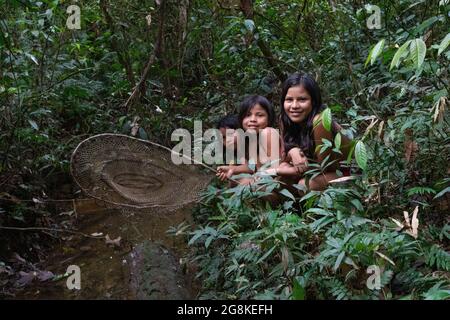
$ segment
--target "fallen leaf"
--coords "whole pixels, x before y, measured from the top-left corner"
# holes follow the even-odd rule
[[[74,212],[74,210],[69,211],[63,212],[62,212],[59,214],[60,216],[65,215],[71,216]]]
[[[398,227],[396,230],[396,231],[400,231],[404,229],[404,225],[400,222],[397,220],[393,218],[391,218]]]
[[[55,277],[55,276],[52,272],[48,271],[38,271],[37,274],[37,278],[42,282],[46,281]]]
[[[98,237],[103,235],[103,233],[99,232],[95,232],[97,233],[92,233],[91,236]]]
[[[383,133],[384,121],[380,121],[382,122],[379,124],[378,134],[378,138],[381,140],[383,140]]]
[[[412,139],[413,137],[413,133],[412,129],[406,129],[405,132],[405,141],[404,145],[405,149],[405,158],[407,163],[414,161],[415,158],[418,150],[418,144]]]
[[[416,239],[418,238],[418,230],[419,222],[417,217],[418,211],[418,207],[417,205],[415,209],[414,209],[412,218],[411,223],[411,230],[405,231],[409,234]]]
[[[28,272],[20,271],[19,274],[20,278],[17,280],[17,284],[22,287],[25,286],[29,285],[35,278],[37,275],[37,273],[35,272]]]
[[[409,217],[409,213],[406,211],[403,212],[404,216],[405,222],[404,226],[409,229],[411,228],[410,220]]]
[[[110,239],[109,235],[107,234],[105,237],[105,243],[108,245],[112,245],[114,247],[120,247],[121,237],[119,236],[118,238],[114,239]]]
[[[329,181],[329,183],[338,183],[347,181],[351,180],[355,180],[357,178],[354,176],[346,176],[342,177]]]

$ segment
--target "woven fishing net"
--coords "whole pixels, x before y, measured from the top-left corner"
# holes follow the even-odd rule
[[[109,208],[116,208],[124,212],[167,213],[198,200],[200,191],[209,183],[213,175],[205,173],[198,165],[176,165],[171,161],[171,150],[155,143],[117,134],[101,134],[89,138],[81,142],[74,151],[71,158],[71,173],[75,181],[86,195],[98,200]]]

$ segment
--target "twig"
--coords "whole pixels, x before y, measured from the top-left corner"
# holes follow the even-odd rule
[[[124,105],[125,109],[128,111],[134,102],[138,97],[142,96],[145,91],[145,82],[148,78],[150,69],[154,62],[156,57],[160,51],[162,46],[163,38],[164,16],[165,0],[161,0],[160,9],[160,15],[159,28],[156,43],[153,51],[150,55],[143,71],[141,77],[139,81],[135,86],[132,93]]]
[[[0,226],[0,229],[8,230],[25,231],[46,231],[63,232],[67,232],[69,233],[81,235],[85,237],[97,239],[103,239],[106,237],[104,236],[93,236],[80,232],[72,230],[62,229],[49,228],[41,227],[28,227],[24,228],[16,227],[6,227]]]

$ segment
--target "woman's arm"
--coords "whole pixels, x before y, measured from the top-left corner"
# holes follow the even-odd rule
[[[319,152],[323,143],[322,138],[330,141],[334,148],[334,136],[332,132],[325,129],[322,122],[321,115],[317,115],[314,120],[315,125],[313,129],[313,134],[314,142],[316,146],[315,158],[318,163],[320,163],[327,157],[331,155],[328,161],[336,161],[328,167],[326,171],[333,171],[339,167],[339,161],[344,160],[348,155],[351,145],[351,141],[348,137],[341,133],[341,144],[340,149],[341,153],[334,152],[330,147],[322,153]],[[337,132],[341,132],[342,128],[338,123],[332,123],[335,127]]]
[[[315,146],[317,151],[315,151],[314,156],[315,160],[320,164],[325,158],[331,154],[331,149],[328,149],[321,153],[320,152],[321,147],[323,143],[322,139],[326,139],[333,143],[333,136],[332,132],[327,130],[323,125],[321,114],[315,116],[313,121],[314,125],[313,130],[313,137]]]

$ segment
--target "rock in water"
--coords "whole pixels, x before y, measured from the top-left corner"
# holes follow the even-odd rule
[[[193,298],[187,287],[186,279],[176,258],[171,251],[160,244],[147,241],[139,245],[131,252],[129,257],[130,265],[130,281],[131,289],[136,299],[145,300],[174,300],[191,299]]]

